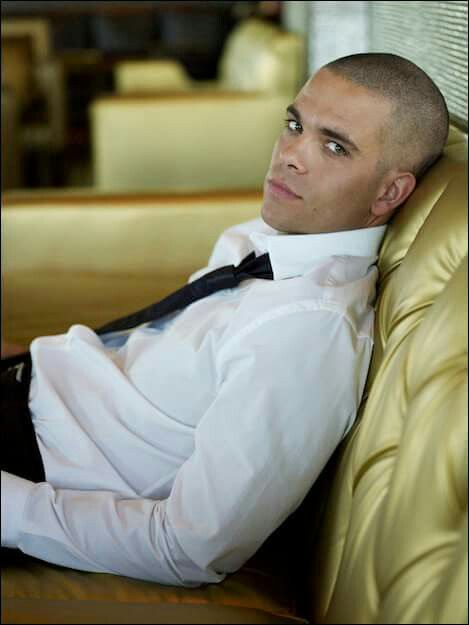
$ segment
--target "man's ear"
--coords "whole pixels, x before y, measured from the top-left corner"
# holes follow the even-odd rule
[[[379,190],[377,197],[370,208],[369,220],[367,224],[369,226],[385,224],[390,218],[395,209],[402,204],[412,193],[416,185],[416,178],[412,173],[408,172],[402,173],[394,173],[391,178],[388,175]]]

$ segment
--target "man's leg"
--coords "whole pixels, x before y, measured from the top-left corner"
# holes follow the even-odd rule
[[[1,469],[34,482],[45,481],[45,473],[28,405],[29,391],[31,376],[31,359],[29,353],[22,353],[1,360],[1,371],[0,375],[1,389],[0,405],[1,431]],[[2,565],[17,564],[28,558],[21,551],[2,547],[1,552]]]
[[[0,376],[1,388],[0,408],[1,412],[1,469],[36,482],[45,481],[44,469],[37,442],[28,404],[31,375],[31,359],[29,353],[2,359]]]
[[[28,352],[0,360],[0,369],[1,395],[0,399],[1,439],[1,469],[35,482],[43,482],[45,478],[44,468],[28,406],[29,388],[31,377],[31,358]],[[29,558],[17,549],[7,549],[2,546],[2,565],[15,564]]]

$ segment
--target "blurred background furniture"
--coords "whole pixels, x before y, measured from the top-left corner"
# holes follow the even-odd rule
[[[151,89],[178,91],[225,90],[227,81],[230,89],[264,90],[274,84],[272,59],[293,36],[303,40],[305,78],[331,59],[358,52],[391,52],[403,55],[421,66],[436,82],[447,100],[453,122],[467,133],[467,2],[407,2],[387,3],[370,1],[359,3],[262,0],[197,0],[67,1],[1,0],[2,23],[42,21],[48,23],[34,48],[58,62],[63,72],[64,125],[64,148],[50,152],[47,143],[46,118],[58,120],[60,115],[47,116],[45,102],[52,93],[53,86],[40,93],[37,77],[35,103],[27,105],[28,113],[18,126],[30,146],[20,162],[23,188],[87,186],[94,184],[90,105],[103,96],[136,93],[152,82]],[[17,39],[16,50],[12,51],[12,41],[5,45],[2,57],[3,72],[24,93],[22,86],[29,80],[33,47]],[[292,72],[285,70],[280,79],[285,85],[294,81]],[[257,61],[250,66],[250,53],[257,59],[268,59],[267,63]],[[13,75],[7,66],[13,57],[16,61]],[[229,59],[234,59],[239,72],[231,71]],[[231,50],[244,38],[245,49]],[[249,30],[257,32],[257,41],[249,40]],[[262,34],[254,24],[262,20]],[[273,31],[278,48],[272,44]],[[40,29],[34,27],[36,40]],[[61,97],[53,97],[54,102],[60,102]],[[51,84],[60,85],[60,78]],[[157,66],[158,80],[153,68]]]
[[[116,63],[114,68],[116,89],[118,93],[152,92],[163,90],[181,89],[194,91],[201,88],[218,89],[229,91],[241,91],[260,92],[266,94],[284,94],[293,99],[306,78],[306,47],[304,37],[298,34],[285,31],[277,25],[258,18],[250,18],[240,22],[229,34],[224,45],[218,65],[218,75],[216,80],[208,81],[193,80],[180,62],[172,60],[156,60],[124,61]]]
[[[26,188],[45,187],[89,186],[93,184],[92,147],[89,108],[97,98],[117,93],[120,88],[116,83],[116,66],[128,62],[158,62],[161,83],[175,91],[182,84],[215,80],[227,37],[240,23],[256,14],[278,29],[281,23],[282,3],[253,1],[195,2],[188,1],[156,2],[30,2],[22,1],[1,2],[2,22],[2,81],[11,84],[18,101],[20,142],[25,146],[22,173],[22,186]],[[136,71],[134,79],[141,81]]]
[[[220,61],[218,78],[221,89],[247,91],[258,91],[271,94],[278,93],[294,98],[306,79],[306,43],[304,37],[296,33],[289,33],[268,21],[252,18],[244,21],[234,30],[228,39]]]
[[[113,69],[115,89],[117,93],[143,93],[148,92],[152,93],[160,91],[184,91],[193,88],[192,81],[186,70],[182,64],[175,60],[169,59],[163,59],[159,60],[134,60],[120,61],[116,63]]]
[[[305,78],[305,45],[302,36],[286,32],[274,24],[252,17],[239,23],[229,36],[220,59],[218,80],[202,82],[190,79],[181,64],[171,61],[146,60],[118,62],[115,66],[115,81],[118,94],[97,99],[91,106],[91,135],[93,154],[94,185],[102,190],[128,190],[149,189],[167,192],[182,191],[188,192],[230,189],[261,189],[269,163],[273,146],[281,130],[286,107],[291,103]]]
[[[244,189],[261,189],[270,160],[273,146],[281,131],[286,107],[291,101],[283,95],[272,94],[268,96],[238,92],[207,92],[195,95],[191,93],[125,95],[99,98],[91,106],[91,126],[93,157],[94,183],[97,189],[111,191],[150,190],[162,192],[187,192]]]
[[[7,623],[420,623],[467,623],[467,147],[464,135],[453,129],[444,156],[427,174],[387,230],[380,253],[374,354],[359,418],[300,507],[238,572],[228,576],[222,583],[189,589],[156,584],[113,575],[78,572],[20,556],[2,565],[2,622]],[[138,193],[130,195],[71,190],[52,192],[7,192],[3,194],[3,328],[6,339],[15,342],[28,341],[38,334],[62,332],[74,321],[94,325],[137,309],[182,285],[191,273],[205,264],[213,244],[224,227],[256,216],[260,211],[261,194],[208,194],[169,196]]]
[[[25,159],[25,166],[37,170],[37,176],[42,184],[54,185],[54,171],[59,165],[59,160],[65,143],[66,117],[64,76],[62,63],[53,53],[49,21],[42,19],[7,19],[2,19],[1,30],[2,60],[2,86],[8,87],[14,95],[17,103],[19,120],[18,128],[19,136],[18,140]]]
[[[12,89],[2,84],[1,93],[1,185],[2,190],[21,187],[23,170],[21,156],[21,146],[19,142],[19,125],[17,99],[15,94]]]

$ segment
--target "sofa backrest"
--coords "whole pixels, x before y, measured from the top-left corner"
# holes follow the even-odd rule
[[[380,279],[376,318],[376,343],[365,398],[358,421],[335,459],[331,488],[311,564],[309,589],[311,618],[314,623],[467,623],[467,199],[466,146],[463,136],[453,131],[443,157],[428,173],[389,227],[380,254]]]
[[[94,183],[98,189],[112,191],[147,190],[162,192],[196,192],[249,189],[262,189],[264,178],[268,168],[274,144],[282,129],[284,113],[290,99],[283,95],[262,96],[248,93],[201,93],[196,97],[189,93],[181,92],[172,94],[102,97],[94,101],[91,107],[91,124]]]
[[[229,90],[254,91],[259,91],[267,93],[283,93],[293,98],[301,87],[305,79],[305,47],[304,38],[298,34],[283,31],[273,24],[253,18],[244,21],[233,30],[226,42],[219,64],[219,78],[221,86]]]
[[[255,192],[226,194],[174,195],[97,193],[94,189],[70,188],[53,190],[11,191],[2,194],[2,335],[10,341],[27,346],[34,337],[61,333],[77,322],[94,327],[144,307],[183,286],[191,274],[205,265],[220,233],[232,225],[258,217],[263,195]]]

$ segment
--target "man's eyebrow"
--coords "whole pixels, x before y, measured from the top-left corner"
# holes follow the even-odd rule
[[[286,110],[288,114],[289,112],[297,121],[301,121],[301,116],[297,109],[293,106],[295,105],[289,105]]]
[[[333,129],[325,127],[322,127],[318,130],[325,136],[327,136],[347,144],[351,149],[357,152],[360,152],[359,148],[356,145],[351,139],[343,130]]]
[[[358,147],[348,135],[342,130],[325,127],[320,127],[319,130],[323,135],[342,142],[346,144],[354,151],[359,153],[360,151]],[[286,110],[290,114],[297,120],[295,121],[301,122],[301,116],[299,112],[294,105],[289,105]]]

